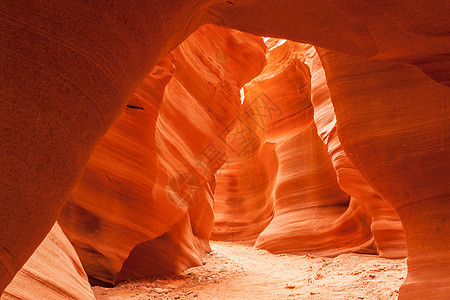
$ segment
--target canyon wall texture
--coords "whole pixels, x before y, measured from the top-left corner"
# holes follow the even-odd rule
[[[313,253],[330,256],[353,251],[374,252],[372,235],[370,229],[370,219],[365,208],[360,206],[339,188],[336,179],[336,175],[325,147],[319,137],[314,123],[309,69],[297,56],[292,42],[274,39],[267,39],[269,50],[267,57],[268,63],[261,74],[245,86],[244,113],[240,121],[229,135],[229,140],[241,141],[241,148],[248,149],[255,153],[261,149],[261,140],[275,149],[278,167],[271,173],[261,169],[259,161],[254,159],[254,155],[247,156],[248,150],[240,151],[240,170],[235,167],[235,157],[230,157],[224,168],[225,173],[218,176],[219,180],[224,177],[225,181],[217,180],[215,215],[219,218],[215,224],[215,232],[222,232],[211,237],[215,239],[227,239],[244,240],[250,236],[257,237],[255,246],[276,253],[293,253],[298,254]],[[249,226],[250,221],[259,221],[253,226]],[[274,209],[274,216],[268,214]],[[250,184],[259,180],[260,184]],[[273,182],[268,190],[267,184]],[[259,224],[268,226],[260,228]],[[231,227],[232,231],[226,236]]]
[[[325,0],[311,1],[292,1],[288,0],[272,1],[250,0],[235,1],[218,1],[211,6],[209,18],[215,23],[219,25],[233,28],[261,36],[282,38],[310,44],[355,56],[394,61],[414,65],[434,80],[444,85],[450,85],[450,59],[449,55],[450,37],[448,30],[450,23],[448,16],[450,9],[450,3],[441,1],[435,1],[431,4],[426,1],[417,1],[411,2],[400,0],[385,2],[342,0],[330,2]]]
[[[173,54],[163,58],[140,85],[120,117],[113,125],[102,139],[91,156],[82,177],[70,195],[59,217],[59,222],[76,249],[92,283],[113,283],[114,276],[122,268],[122,264],[136,245],[156,237],[169,230],[171,218],[160,212],[171,209],[176,211],[176,207],[162,201],[155,201],[151,198],[152,188],[156,179],[156,143],[154,138],[156,121],[159,107],[166,85],[172,77],[175,70]]]
[[[63,228],[74,245],[93,284],[111,285],[122,280],[178,273],[189,267],[201,264],[201,255],[210,251],[208,243],[213,223],[213,194],[214,174],[223,162],[222,158],[226,144],[218,138],[227,134],[239,112],[239,90],[242,85],[260,72],[264,64],[265,47],[261,39],[244,33],[211,25],[205,25],[193,34],[169,55],[162,59],[139,86],[125,110],[96,147],[79,182],[71,194],[59,218]]]
[[[236,241],[253,245],[261,232],[266,228],[273,216],[273,200],[271,196],[278,168],[278,160],[274,150],[274,145],[270,143],[264,143],[262,130],[251,116],[252,112],[252,105],[245,105],[243,109],[244,113],[239,118],[226,140],[229,147],[226,153],[226,162],[216,174],[217,178],[214,196],[214,225],[211,240]],[[256,106],[261,105],[258,100]]]
[[[449,266],[450,250],[449,229],[450,205],[448,199],[448,184],[450,176],[448,147],[450,143],[450,117],[448,103],[450,97],[449,88],[435,82],[415,67],[402,65],[383,61],[374,61],[320,49],[319,53],[323,64],[336,114],[338,134],[344,150],[356,167],[367,180],[378,194],[388,201],[397,212],[403,224],[408,250],[408,276],[399,294],[405,299],[424,298],[440,298],[450,290],[448,280],[450,273]]]
[[[314,120],[320,136],[327,148],[337,175],[338,183],[341,189],[356,199],[358,202],[366,207],[372,219],[371,224],[371,230],[376,242],[378,254],[383,257],[395,258],[402,257],[406,257],[406,247],[403,230],[399,217],[393,208],[377,194],[360,173],[354,166],[342,148],[336,129],[337,123],[326,80],[325,73],[315,48],[310,45],[300,44],[295,44],[297,55],[307,63],[311,72],[311,101],[314,107]]]
[[[87,276],[75,251],[70,242],[61,230],[60,226],[56,223],[48,235],[8,286],[0,298],[3,300],[11,300],[18,299],[23,300],[46,299],[52,300],[67,299],[76,299],[81,300],[90,299],[95,300],[94,294],[89,284]]]
[[[450,255],[449,156],[450,132],[449,111],[450,37],[448,33],[450,4],[446,1],[399,1],[383,2],[342,0],[338,1],[261,1],[257,0],[163,1],[130,2],[126,1],[81,2],[69,0],[63,2],[21,1],[3,1],[0,15],[1,53],[0,91],[2,107],[0,118],[0,198],[0,290],[1,293],[50,231],[70,192],[80,178],[94,148],[125,106],[129,104],[128,110],[137,111],[138,103],[129,102],[136,88],[158,62],[202,24],[209,22],[263,36],[285,38],[318,46],[319,52],[336,117],[336,131],[343,150],[350,161],[351,177],[360,180],[364,196],[349,186],[335,161],[327,165],[336,170],[341,188],[351,195],[350,204],[389,202],[403,224],[408,252],[408,277],[400,292],[400,299],[426,298],[443,299],[450,293]],[[151,197],[164,199],[159,205],[174,208],[175,217],[156,245],[172,244],[173,237],[186,236],[184,229],[190,226],[197,245],[206,250],[205,241],[212,226],[211,205],[214,180],[202,181],[206,177],[189,168],[208,139],[227,134],[239,112],[239,88],[258,74],[252,51],[232,64],[236,70],[245,70],[244,77],[230,81],[219,80],[210,86],[198,85],[187,94],[203,93],[213,97],[216,84],[226,82],[224,90],[237,93],[227,104],[207,106],[203,115],[195,106],[178,113],[167,104],[167,114],[178,116],[205,115],[209,121],[197,144],[182,148],[175,160],[180,169],[168,167],[168,158],[161,154],[151,163],[167,177],[158,176]],[[371,207],[375,212],[363,219],[371,221],[375,239],[380,239],[378,249],[387,253],[401,253],[401,236],[395,215],[384,205]],[[179,196],[178,187],[186,178],[170,182],[174,172],[188,168],[204,185],[197,209],[191,211],[183,205],[190,196]],[[154,132],[159,142],[173,148],[163,136],[182,137],[188,133],[162,127]],[[271,143],[287,143],[291,141],[272,140],[279,134],[290,136],[274,127],[275,134],[265,137]],[[263,207],[259,221],[270,216],[270,196],[266,194],[267,211]],[[398,233],[395,243],[386,242],[385,234]],[[142,248],[125,240],[126,248],[135,247],[138,258]],[[114,264],[114,273],[118,269],[127,249]],[[215,172],[220,166],[206,164],[208,173]],[[276,168],[270,164],[264,166],[268,175]],[[181,75],[173,84],[185,85]],[[313,101],[314,111],[318,111],[321,103]],[[168,200],[167,185],[175,196]],[[213,63],[206,61],[209,70],[216,70]],[[324,155],[332,149],[325,141]],[[280,144],[277,151],[290,151]],[[367,205],[360,205],[359,209],[372,210]],[[95,214],[88,224],[96,224]],[[376,200],[365,201],[369,194]],[[391,229],[384,231],[383,222]],[[130,266],[136,264],[130,256]],[[142,233],[145,229],[131,228]],[[269,123],[267,132],[273,131]]]
[[[69,194],[79,178],[94,148],[128,102],[137,86],[149,73],[157,61],[168,53],[204,22],[203,17],[208,9],[198,1],[163,2],[155,1],[138,3],[101,1],[86,3],[68,0],[63,2],[22,1],[6,1],[2,3],[1,16],[1,56],[0,88],[3,106],[0,119],[0,139],[2,143],[0,158],[0,169],[9,170],[0,174],[0,221],[2,225],[0,235],[0,292],[4,289],[45,237],[53,225]]]

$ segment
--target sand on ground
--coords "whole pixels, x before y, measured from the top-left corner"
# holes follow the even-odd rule
[[[374,255],[352,254],[346,254],[333,258],[326,258],[309,255],[300,256],[283,254],[276,255],[269,252],[234,243],[218,242],[211,242],[212,253],[205,255],[203,266],[191,268],[178,275],[153,278],[145,280],[139,280],[122,283],[113,288],[93,287],[96,298],[100,300],[120,300],[131,299],[135,300],[154,299],[287,299],[397,299],[399,287],[406,277],[406,259],[385,259]]]

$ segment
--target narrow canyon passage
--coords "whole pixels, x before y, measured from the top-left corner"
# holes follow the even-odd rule
[[[406,275],[406,259],[386,259],[377,257],[373,255],[351,254],[344,254],[334,258],[325,258],[312,255],[299,256],[286,254],[275,255],[269,252],[251,247],[229,242],[211,242],[212,253],[205,255],[203,266],[191,268],[178,275],[162,277],[156,277],[149,280],[141,280],[123,283],[114,288],[93,287],[96,299],[101,300],[119,300],[132,299],[137,300],[160,299],[202,299],[206,300],[247,299],[297,299],[376,300],[398,299],[398,289]]]
[[[450,41],[448,15],[450,3],[394,0],[387,5],[369,0],[309,1],[214,0],[170,1],[18,1],[4,0],[0,12],[0,288],[0,300],[127,298],[245,298],[444,299],[450,294],[450,79]]]

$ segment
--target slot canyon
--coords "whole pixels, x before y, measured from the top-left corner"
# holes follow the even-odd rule
[[[395,299],[450,299],[450,2],[446,1],[261,0],[123,1],[2,1],[0,13],[0,94],[1,98],[0,127],[0,299]],[[130,284],[141,288],[134,294],[108,297]],[[176,295],[169,290],[190,280],[195,282]],[[241,292],[232,294],[227,276],[232,277]],[[267,278],[290,279],[281,287]],[[383,295],[373,292],[385,283]],[[212,288],[199,279],[207,276]],[[140,298],[140,291],[154,291]]]

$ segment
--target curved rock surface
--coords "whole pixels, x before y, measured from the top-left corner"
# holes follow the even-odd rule
[[[162,60],[138,88],[125,110],[96,148],[79,183],[72,192],[60,218],[62,226],[75,246],[92,283],[105,285],[132,278],[139,278],[179,272],[188,267],[201,264],[201,254],[211,250],[208,243],[213,223],[212,198],[212,175],[221,166],[225,143],[218,139],[231,125],[239,111],[239,88],[259,72],[264,64],[264,46],[262,39],[243,33],[206,24],[192,35],[168,56]]]
[[[384,61],[372,61],[322,49],[318,49],[323,64],[332,101],[335,108],[338,134],[344,150],[356,167],[380,196],[388,201],[398,213],[402,221],[408,249],[408,276],[400,291],[400,299],[444,299],[450,292],[448,281],[450,277],[450,224],[447,219],[450,214],[450,203],[448,199],[448,182],[450,175],[448,148],[450,144],[450,115],[448,105],[450,94],[449,88],[436,83],[415,67],[396,64]]]
[[[311,71],[311,100],[314,107],[314,119],[319,135],[327,147],[332,162],[335,169],[339,185],[343,191],[352,196],[360,203],[364,205],[367,209],[372,218],[371,226],[371,230],[377,245],[378,254],[383,257],[394,258],[401,258],[406,257],[406,247],[403,230],[399,217],[393,208],[377,194],[360,173],[354,166],[342,148],[337,132],[336,125],[336,119],[327,84],[324,71],[318,55],[313,46],[302,44],[296,44],[296,52],[308,65]]]
[[[216,2],[211,8],[213,21],[220,25],[230,27],[261,36],[277,37],[310,44],[348,54],[367,58],[388,60],[415,65],[435,81],[450,86],[450,60],[449,56],[450,38],[448,31],[450,24],[448,13],[450,6],[449,2],[435,2],[431,5],[426,1],[416,1],[412,3],[407,1],[399,0],[387,3],[383,2],[343,0],[330,2],[325,0],[311,1],[292,1],[288,0],[272,1],[253,0],[249,1]]]
[[[95,300],[94,294],[89,284],[87,276],[75,251],[70,242],[61,230],[60,226],[56,223],[45,239],[14,278],[10,285],[6,289],[0,298],[3,300],[11,300],[16,299],[25,300],[46,299],[50,300],[71,299],[76,299],[83,300],[90,299]]]
[[[244,106],[242,114],[227,137],[227,161],[216,174],[217,178],[214,196],[214,226],[211,239],[215,240],[244,242],[253,245],[261,232],[267,227],[273,216],[273,202],[272,193],[278,168],[278,161],[273,144],[264,142],[264,131],[260,120],[253,118],[257,113],[257,109],[261,106],[261,102],[256,99],[253,103]]]
[[[305,254],[312,253],[325,256],[335,256],[343,253],[354,252],[361,252],[376,253],[372,248],[373,240],[370,228],[370,220],[365,209],[349,198],[337,185],[336,177],[325,147],[317,134],[315,126],[312,121],[301,133],[291,138],[276,144],[276,151],[279,161],[279,168],[274,192],[275,210],[274,217],[268,226],[259,236],[254,246],[276,253],[282,253]]]
[[[276,253],[314,253],[331,256],[354,251],[372,251],[373,240],[370,230],[370,221],[364,208],[353,201],[349,207],[350,197],[339,189],[334,171],[324,145],[317,134],[313,118],[313,108],[310,101],[309,69],[296,55],[292,42],[268,38],[269,51],[267,65],[261,74],[245,86],[245,98],[244,113],[228,137],[237,154],[229,160],[218,176],[215,199],[217,204],[215,208],[217,218],[214,238],[244,240],[252,243],[257,235],[256,246]],[[279,167],[270,172],[261,167],[260,161],[254,158],[261,148],[261,143],[267,141],[276,144],[267,147],[275,148]],[[272,201],[274,201],[274,216],[271,221]],[[263,226],[268,224],[267,228],[259,235]],[[255,222],[255,226],[249,226],[251,221]]]
[[[160,213],[172,209],[175,213],[177,208],[169,203],[152,199],[151,195],[156,176],[156,146],[154,135],[159,106],[163,96],[165,86],[171,78],[175,69],[173,64],[174,58],[171,54],[160,61],[147,78],[140,85],[124,111],[97,146],[90,158],[83,175],[71,194],[59,217],[60,224],[77,251],[92,284],[114,283],[113,279],[132,249],[137,245],[160,235],[169,230],[171,217]]]
[[[7,1],[3,3],[0,17],[2,54],[1,58],[0,87],[3,108],[0,115],[0,140],[2,144],[0,158],[0,169],[9,171],[0,174],[0,222],[3,226],[0,232],[0,292],[4,289],[42,241],[53,225],[70,192],[80,177],[94,148],[128,102],[140,81],[146,77],[158,60],[174,48],[204,22],[208,6],[200,1],[163,2],[155,1],[130,3],[126,1],[112,2],[107,1],[85,2],[67,0],[62,2],[20,1]]]
[[[449,8],[449,1],[398,1],[384,2],[340,0],[336,1],[272,1],[244,0],[112,2],[108,1],[83,2],[68,0],[62,2],[24,1],[4,1],[1,12],[1,54],[0,90],[3,107],[0,114],[0,169],[5,170],[0,176],[0,292],[4,289],[49,232],[69,193],[79,179],[93,149],[127,103],[139,82],[144,79],[157,61],[175,47],[200,25],[208,21],[264,36],[284,37],[353,55],[375,59],[386,59],[418,66],[414,67],[335,55],[321,56],[337,118],[337,129],[343,148],[356,168],[380,196],[393,205],[404,225],[411,273],[399,296],[442,298],[449,294],[444,281],[449,279],[448,249],[450,232],[448,220],[448,160],[448,92],[450,63]]]

